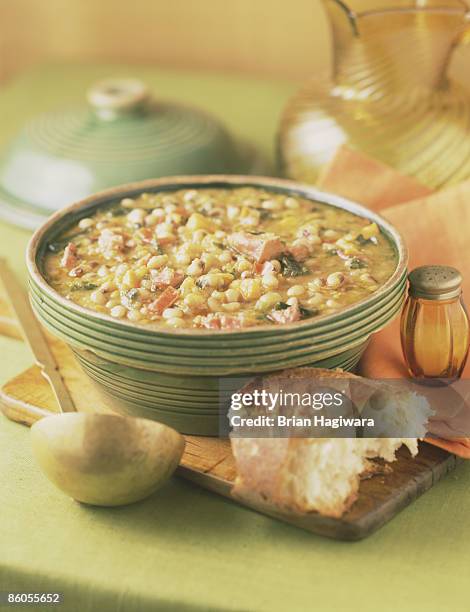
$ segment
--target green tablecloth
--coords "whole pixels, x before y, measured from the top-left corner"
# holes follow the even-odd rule
[[[470,463],[464,464],[368,540],[356,543],[341,543],[317,537],[239,507],[176,478],[157,494],[139,505],[109,510],[84,507],[61,495],[43,477],[31,458],[28,430],[1,417],[0,422],[0,590],[64,592],[65,602],[58,610],[132,612],[156,610],[338,610],[369,612],[383,610],[469,611],[470,605],[468,578],[470,559]],[[124,72],[141,74],[153,85],[176,98],[185,98],[223,116],[234,131],[249,137],[269,154],[280,109],[293,88],[291,84],[222,76],[132,69]],[[79,96],[84,86],[97,77],[117,72],[104,66],[67,69],[53,66],[23,78],[0,94],[1,141],[11,135],[26,116]],[[0,337],[1,383],[32,363],[26,347],[19,342]],[[0,255],[6,255],[17,272],[23,274],[23,253],[28,233],[0,224]]]

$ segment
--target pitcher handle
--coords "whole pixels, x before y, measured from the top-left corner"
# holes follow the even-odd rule
[[[357,22],[357,16],[355,12],[342,0],[324,0],[327,9],[330,8],[329,10],[330,16],[333,20],[337,20],[338,15],[342,20],[346,19],[347,23],[351,30],[354,36],[358,36],[359,34]],[[339,13],[338,11],[333,12],[330,7],[333,5],[337,9],[339,9]]]

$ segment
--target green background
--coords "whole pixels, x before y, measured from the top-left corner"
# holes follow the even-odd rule
[[[124,508],[106,509],[84,507],[63,496],[41,475],[31,456],[28,429],[0,417],[0,590],[64,592],[65,600],[58,610],[132,612],[156,610],[340,610],[368,612],[396,610],[469,611],[470,523],[470,463],[463,464],[369,539],[351,544],[328,540],[261,516],[176,478],[145,502]],[[16,80],[0,94],[0,145],[9,139],[28,116],[80,98],[86,86],[101,76],[131,74],[143,77],[162,96],[201,105],[222,118],[233,131],[252,140],[267,155],[271,155],[280,110],[294,88],[291,83],[192,73],[90,66],[67,67],[50,66]],[[18,341],[0,337],[0,379],[2,383],[33,363],[26,347]],[[0,223],[0,253],[24,279],[23,253],[29,234]]]

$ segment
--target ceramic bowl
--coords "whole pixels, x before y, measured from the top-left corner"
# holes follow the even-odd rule
[[[40,321],[53,333],[70,345],[86,373],[112,396],[119,399],[119,407],[125,406],[125,412],[156,419],[175,427],[184,433],[211,435],[217,434],[220,402],[228,378],[236,386],[238,378],[303,365],[350,369],[355,367],[371,335],[385,326],[399,312],[404,298],[406,283],[407,251],[400,233],[383,218],[359,205],[337,196],[322,192],[313,187],[279,179],[245,176],[217,175],[160,179],[131,184],[101,192],[66,208],[53,215],[32,237],[27,254],[31,302]],[[126,320],[117,320],[107,315],[84,308],[59,295],[46,281],[43,274],[42,263],[48,243],[66,228],[84,217],[125,197],[133,197],[143,192],[169,191],[186,188],[235,188],[241,186],[251,186],[318,201],[347,210],[376,223],[395,249],[397,256],[397,266],[389,280],[370,296],[335,313],[280,326],[266,325],[234,331],[152,329]]]

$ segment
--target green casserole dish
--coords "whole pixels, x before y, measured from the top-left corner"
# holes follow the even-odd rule
[[[359,205],[337,196],[322,192],[313,187],[273,178],[219,175],[160,179],[113,188],[76,203],[54,214],[32,237],[27,254],[31,302],[40,321],[55,335],[63,340],[72,348],[86,372],[109,393],[129,403],[127,411],[143,412],[168,424],[174,424],[176,416],[180,432],[196,434],[216,433],[218,425],[219,377],[249,375],[303,365],[350,369],[356,365],[370,337],[390,322],[400,310],[404,298],[406,285],[407,251],[400,233],[383,218]],[[183,189],[235,189],[246,186],[267,190],[273,193],[305,198],[350,212],[378,226],[380,232],[392,246],[397,264],[388,280],[365,298],[336,312],[281,325],[266,324],[235,330],[179,329],[148,327],[86,308],[59,294],[47,281],[43,265],[48,245],[68,227],[119,200],[135,197],[142,193],[172,192]]]

